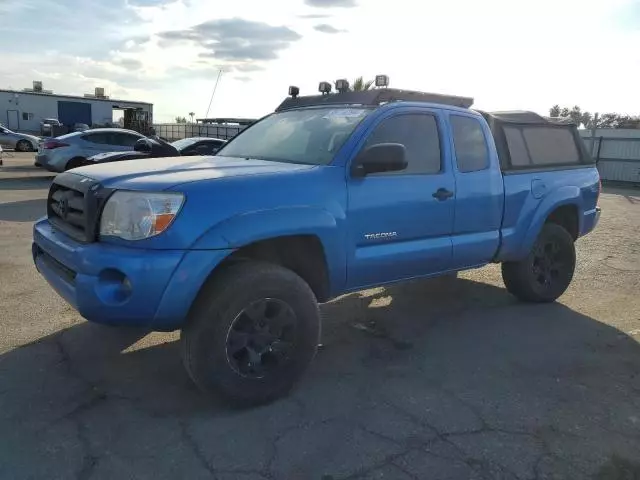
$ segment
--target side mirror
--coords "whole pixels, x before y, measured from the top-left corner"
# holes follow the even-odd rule
[[[384,172],[400,171],[406,169],[408,165],[406,158],[406,150],[404,145],[396,143],[382,143],[371,146],[364,150],[355,158],[351,170],[352,177],[363,177],[369,174]]]

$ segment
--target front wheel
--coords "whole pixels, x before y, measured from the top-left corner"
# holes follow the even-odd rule
[[[181,332],[182,355],[185,368],[198,387],[205,392],[219,395],[236,405],[245,406],[267,403],[287,393],[302,375],[316,353],[320,328],[320,316],[315,296],[308,285],[294,272],[279,266],[265,263],[243,262],[227,268],[200,293],[186,327]]]
[[[523,260],[516,262],[506,262],[502,264],[502,274],[507,290],[519,299],[524,301],[541,303],[554,301],[566,291],[573,277],[576,259],[574,240],[567,230],[557,224],[549,223],[544,225],[528,256]]]
[[[21,140],[17,142],[15,150],[21,152],[26,152],[33,151],[33,147],[32,147],[31,143],[26,140]]]

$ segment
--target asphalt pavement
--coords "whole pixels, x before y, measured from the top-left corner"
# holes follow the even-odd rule
[[[640,190],[607,188],[601,200],[603,219],[595,232],[577,243],[578,267],[571,289],[554,305],[521,305],[505,291],[497,265],[447,278],[419,281],[347,295],[324,306],[323,345],[310,370],[289,397],[268,406],[237,411],[197,392],[181,366],[176,335],[95,326],[84,321],[49,288],[33,268],[30,251],[32,222],[44,213],[44,201],[51,176],[32,167],[33,155],[14,154],[0,168],[0,479],[271,479],[577,479],[622,480],[640,478]]]

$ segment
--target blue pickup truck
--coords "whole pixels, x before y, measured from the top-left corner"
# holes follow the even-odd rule
[[[507,291],[526,302],[554,302],[571,283],[576,261],[574,242],[594,228],[599,218],[600,181],[597,169],[585,150],[574,125],[553,121],[529,112],[474,112],[471,98],[380,88],[362,92],[329,92],[325,82],[320,95],[300,96],[294,87],[276,111],[245,129],[213,156],[146,159],[82,167],[56,176],[47,199],[47,216],[34,224],[32,252],[37,269],[53,288],[89,321],[118,326],[144,326],[157,331],[181,330],[182,359],[191,378],[204,391],[213,392],[237,404],[262,404],[285,394],[300,377],[316,353],[321,326],[318,305],[344,293],[410,279],[442,275],[500,262]]]

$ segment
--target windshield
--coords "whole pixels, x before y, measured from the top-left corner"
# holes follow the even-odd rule
[[[182,139],[172,142],[171,145],[174,146],[177,150],[181,151],[185,148],[196,143],[198,140],[196,139],[188,138],[186,139]]]
[[[281,162],[325,165],[331,162],[335,154],[348,138],[358,124],[371,110],[364,108],[318,108],[287,111],[273,114],[248,128],[219,151],[219,155],[232,157],[251,158]]]

